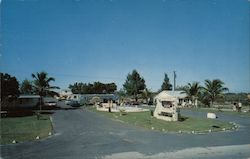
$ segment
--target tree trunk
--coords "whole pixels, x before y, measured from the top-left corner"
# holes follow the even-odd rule
[[[111,113],[111,101],[110,100],[108,101],[109,107],[108,108],[108,112]]]
[[[137,94],[134,94],[135,101],[137,102],[138,100]]]
[[[41,113],[42,107],[42,98],[44,97],[40,96],[40,106],[39,109]]]
[[[212,99],[210,102],[210,107],[212,107],[214,102]]]
[[[198,108],[198,102],[196,98],[195,101],[195,107]]]

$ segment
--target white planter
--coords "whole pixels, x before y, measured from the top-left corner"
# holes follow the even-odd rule
[[[207,118],[214,119],[216,119],[216,114],[214,113],[207,113]]]

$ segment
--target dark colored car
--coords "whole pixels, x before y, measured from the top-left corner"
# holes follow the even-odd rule
[[[66,100],[65,103],[66,105],[70,105],[71,104],[71,100]]]
[[[75,107],[79,107],[81,105],[76,101],[71,101],[70,104],[70,106]]]

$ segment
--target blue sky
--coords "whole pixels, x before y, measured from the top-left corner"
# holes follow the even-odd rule
[[[173,71],[177,71],[177,85],[184,85],[190,82],[197,81],[202,83],[206,79],[213,79],[218,78],[224,81],[227,87],[234,92],[250,92],[249,37],[249,0],[243,0],[52,0],[2,0],[1,5],[1,72],[6,72],[17,77],[20,82],[26,78],[31,79],[31,73],[45,71],[57,79],[54,85],[64,88],[75,82],[92,82],[96,81],[107,82],[115,82],[121,88],[128,73],[135,69],[145,78],[147,87],[154,91],[160,89],[164,76],[164,72],[168,74],[173,84]]]

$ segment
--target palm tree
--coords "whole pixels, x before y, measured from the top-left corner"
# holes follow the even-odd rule
[[[222,81],[218,79],[212,80],[212,81],[207,79],[206,81],[205,79],[205,87],[203,87],[204,91],[204,98],[208,100],[212,106],[214,102],[219,98],[223,97],[223,92],[228,91],[228,88],[224,87],[223,88],[224,82],[222,82]]]
[[[35,93],[41,96],[40,101],[40,110],[41,112],[41,107],[42,99],[43,97],[48,95],[52,96],[57,95],[59,94],[52,90],[55,89],[60,89],[60,88],[56,86],[52,86],[51,87],[50,82],[55,81],[55,78],[51,77],[50,76],[49,78],[47,73],[42,71],[43,72],[38,73],[38,71],[36,74],[32,74],[32,78],[34,79],[33,83],[34,91]]]
[[[193,82],[192,84],[190,83],[182,89],[184,91],[181,93],[185,93],[190,100],[191,100],[192,104],[193,106],[194,104],[197,108],[197,100],[200,94],[201,88],[202,88],[199,84],[199,82]]]

